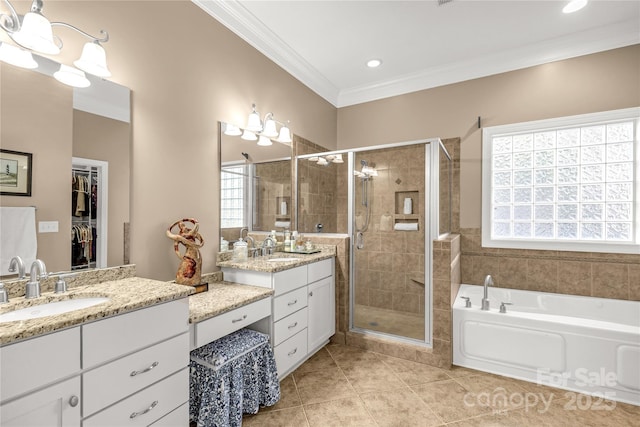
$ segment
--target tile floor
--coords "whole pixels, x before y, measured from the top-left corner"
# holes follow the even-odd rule
[[[415,314],[380,308],[356,304],[354,310],[354,326],[358,328],[411,338],[423,341],[425,334],[425,323],[424,314]]]
[[[321,350],[281,382],[281,399],[274,407],[262,408],[258,414],[243,417],[243,425],[247,427],[258,426],[297,427],[364,426],[450,426],[463,427],[486,426],[550,426],[554,427],[595,426],[640,426],[640,407],[608,401],[601,401],[595,398],[463,368],[444,370],[347,346],[331,344]]]

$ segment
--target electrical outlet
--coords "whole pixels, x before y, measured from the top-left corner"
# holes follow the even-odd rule
[[[39,221],[39,233],[57,233],[59,230],[59,225],[58,221]]]

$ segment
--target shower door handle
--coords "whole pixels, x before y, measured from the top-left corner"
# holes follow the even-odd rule
[[[357,232],[356,237],[356,248],[359,249],[363,249],[364,247],[364,236],[362,232]]]

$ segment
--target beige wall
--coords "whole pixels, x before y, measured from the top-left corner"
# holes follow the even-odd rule
[[[477,128],[477,117],[481,115],[483,127],[638,106],[640,101],[640,45],[628,47],[496,75],[339,109],[338,114],[338,145],[340,149],[435,137],[461,137],[461,187],[460,226],[464,228],[480,227],[481,220],[481,130]]]
[[[132,89],[131,262],[136,263],[138,276],[171,280],[178,266],[172,243],[165,235],[165,229],[177,219],[191,217],[198,219],[205,244],[202,250],[204,271],[214,271],[218,240],[219,190],[217,120],[243,125],[253,101],[262,114],[272,110],[277,118],[290,120],[293,132],[330,148],[336,146],[336,109],[187,0],[166,2],[67,1],[46,3],[45,15],[52,20],[62,20],[73,23],[94,34],[103,27],[109,31],[111,39],[105,46],[114,81]],[[84,40],[70,32],[64,32],[65,50],[58,59],[70,64],[79,53]]]
[[[71,204],[71,163],[73,134],[72,123],[72,90],[53,79],[38,73],[22,70],[0,62],[0,148],[33,154],[32,175],[32,197],[0,196],[0,206],[36,206],[36,221],[58,221],[60,232],[37,234],[38,244],[38,257],[43,257],[49,271],[69,270],[71,262],[70,235],[63,230],[71,230],[70,208]],[[47,98],[47,102],[40,101]]]

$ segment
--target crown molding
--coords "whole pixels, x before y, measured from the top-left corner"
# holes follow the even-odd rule
[[[480,58],[434,67],[391,80],[382,81],[372,84],[349,88],[340,91],[336,106],[339,108],[432,88],[516,70],[632,45],[640,43],[639,25],[635,19],[616,24],[524,46]]]
[[[335,106],[338,100],[339,90],[314,67],[292,49],[280,38],[251,13],[239,2],[235,0],[191,0],[198,6],[252,46],[320,96]]]
[[[370,84],[342,89],[336,87],[314,67],[292,49],[281,39],[252,14],[237,0],[191,0],[198,6],[320,96],[338,108],[367,102],[497,74],[627,46],[640,43],[640,35],[638,21],[632,18],[626,21],[532,44],[461,62],[445,64],[395,78]]]

